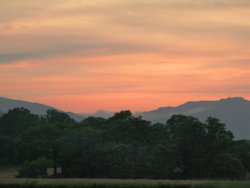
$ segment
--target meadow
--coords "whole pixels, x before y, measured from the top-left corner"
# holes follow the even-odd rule
[[[216,181],[206,180],[161,180],[139,179],[81,179],[77,178],[53,179],[52,178],[42,179],[14,178],[17,172],[15,167],[0,167],[0,188],[250,188],[250,181],[236,181],[220,180]]]
[[[0,188],[59,188],[92,188],[96,187],[101,188],[250,188],[250,181],[219,181],[197,180],[153,180],[143,179],[137,180],[127,179],[129,180],[121,179],[0,179]]]

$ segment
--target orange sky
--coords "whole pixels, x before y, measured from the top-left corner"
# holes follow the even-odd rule
[[[91,112],[101,109],[116,111],[123,109],[130,109],[134,111],[142,111],[164,106],[177,105],[190,100],[211,100],[229,97],[238,96],[250,99],[250,21],[250,0],[244,0],[156,0],[152,1],[138,0],[45,0],[41,1],[29,0],[9,0],[0,2],[0,96],[43,103],[54,106],[67,111],[80,112]]]

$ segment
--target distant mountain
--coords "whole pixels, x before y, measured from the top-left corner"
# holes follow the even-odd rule
[[[78,122],[80,122],[84,119],[87,117],[81,114],[74,113],[70,112],[64,112],[66,113],[73,119]]]
[[[2,111],[2,113],[4,113],[8,112],[8,110],[19,107],[22,107],[28,109],[33,113],[39,115],[45,115],[47,110],[50,109],[54,109],[59,110],[53,107],[37,103],[28,102],[19,100],[15,100],[6,98],[0,97],[0,116]],[[69,112],[64,112],[70,115],[69,116],[77,121],[80,121],[84,119],[84,116],[77,114]],[[62,111],[62,112],[64,111],[60,110],[58,111]]]
[[[152,111],[137,113],[134,115],[138,116],[140,115],[143,119],[151,121],[154,123],[160,122],[161,123],[165,123],[172,115],[179,114],[188,115],[196,117],[202,121],[204,121],[210,116],[218,118],[222,122],[226,124],[228,129],[234,133],[236,139],[250,139],[250,101],[243,98],[229,98],[216,101],[206,101],[192,102],[188,102],[182,105],[175,107],[162,107]],[[23,107],[29,109],[33,113],[39,115],[44,115],[48,109],[56,109],[56,108],[49,106],[41,104],[9,99],[0,97],[0,116],[5,113],[10,109],[17,107]],[[86,114],[79,114],[68,112],[64,112],[69,114],[71,118],[75,119],[76,121],[80,121],[89,116],[108,118],[113,116],[114,112],[102,111],[97,111],[96,113]]]
[[[113,116],[114,114],[114,112],[104,111],[105,110],[100,110],[94,113],[82,114],[82,115],[86,117],[90,116],[95,117],[101,117],[107,119]]]
[[[136,115],[141,115],[143,119],[145,119],[154,122],[158,122],[165,123],[172,115],[177,114],[189,115],[197,118],[201,120],[201,121],[205,121],[209,116],[215,117],[219,119],[226,124],[228,129],[234,133],[236,139],[250,139],[250,101],[243,98],[229,98],[216,101],[208,101],[192,102],[188,102],[182,105],[175,107],[162,107],[156,110],[141,113]]]

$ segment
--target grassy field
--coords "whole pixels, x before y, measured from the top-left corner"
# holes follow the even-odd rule
[[[0,166],[0,180],[5,179],[13,179],[17,173],[17,167],[7,166]]]
[[[0,179],[0,187],[18,187],[27,188],[31,187],[48,188],[52,187],[55,188],[59,188],[63,187],[78,188],[84,187],[85,188],[101,187],[118,188],[144,188],[149,187],[156,188],[160,187],[161,188],[250,188],[250,182],[242,181],[207,181],[205,180],[201,181],[189,180],[185,181],[163,180],[132,180],[110,179]]]
[[[0,188],[4,187],[9,188],[13,188],[17,187],[24,188],[44,188],[51,188],[49,187],[58,188],[68,188],[66,187],[75,188],[82,188],[80,187],[89,188],[99,187],[116,188],[144,188],[148,187],[159,188],[157,187],[166,188],[250,188],[250,181],[219,181],[197,180],[155,180],[141,179],[137,180],[131,179],[126,180],[122,179],[19,179],[15,178],[16,172],[16,168],[12,167],[0,167]]]

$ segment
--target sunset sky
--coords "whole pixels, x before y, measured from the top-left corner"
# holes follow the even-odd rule
[[[0,0],[0,96],[52,105],[63,110],[77,112],[92,112],[102,109],[113,111],[128,109],[135,111],[144,111],[163,106],[175,106],[187,101],[210,100],[238,96],[250,99],[250,0],[245,0]]]

